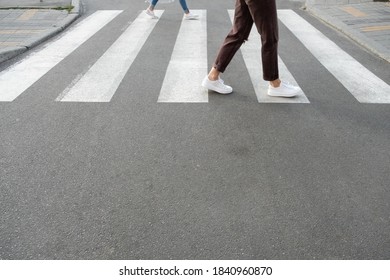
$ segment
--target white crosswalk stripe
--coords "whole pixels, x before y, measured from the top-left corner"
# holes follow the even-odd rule
[[[143,11],[138,16],[123,33],[96,62],[88,71],[79,74],[63,93],[57,97],[56,101],[63,102],[110,102],[115,94],[131,66],[148,40],[155,40],[150,36],[156,26],[160,23],[159,19],[151,20]],[[207,10],[192,10],[201,17],[197,20],[181,20],[180,27],[165,74],[160,93],[156,98],[158,103],[209,103],[209,96],[207,91],[201,87],[201,82],[208,70],[207,51]],[[335,78],[361,103],[390,103],[390,86],[377,77],[292,10],[278,10],[279,19]],[[120,14],[123,11],[98,11],[85,19],[58,38],[14,65],[0,73],[0,102],[9,102],[13,101],[69,55]],[[311,103],[304,92],[294,98],[282,98],[270,97],[266,95],[268,83],[262,80],[261,49],[258,32],[253,28],[248,42],[241,47],[241,53],[259,103]],[[279,56],[279,70],[281,78],[298,85],[292,74]],[[155,10],[156,14],[160,19],[163,14],[164,10]],[[234,10],[227,10],[232,21]],[[229,81],[233,86],[236,81]]]
[[[90,69],[79,81],[65,91],[62,95],[57,98],[57,101],[70,102],[109,102],[113,96],[136,57],[147,39],[157,23],[158,19],[150,21],[150,17],[142,12],[137,18],[118,39]],[[160,18],[164,11],[156,10],[154,14]]]
[[[158,100],[158,102],[208,102],[208,95],[207,90],[203,89],[200,82],[207,73],[207,14],[205,10],[192,10],[193,13],[199,15],[199,20],[187,20],[183,17],[182,23],[166,74]]]
[[[241,47],[241,51],[251,80],[254,87],[257,98],[259,103],[310,103],[305,94],[302,91],[298,96],[293,98],[271,97],[267,95],[268,83],[261,78],[263,73],[262,68],[262,64],[260,59],[261,49],[260,37],[255,27],[253,27],[248,41]],[[279,74],[281,78],[287,81],[291,82],[291,84],[298,85],[292,74],[288,70],[286,66],[280,57],[278,58],[279,66]],[[231,20],[233,23],[234,14],[234,10],[230,10],[228,12]]]
[[[66,57],[84,43],[109,22],[110,22],[123,11],[109,10],[111,11],[98,11],[91,15],[55,41],[47,45],[44,49],[29,56],[17,64],[0,73],[0,101],[12,101],[20,95]]]
[[[360,103],[390,103],[390,86],[376,76],[353,58],[301,17],[292,10],[278,10],[279,18],[287,28],[291,30],[293,33],[305,46],[321,63],[321,64],[341,82]]]

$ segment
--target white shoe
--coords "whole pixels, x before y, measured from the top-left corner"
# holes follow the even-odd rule
[[[302,90],[297,86],[295,86],[288,83],[282,81],[279,87],[274,87],[270,85],[269,85],[267,94],[270,96],[277,97],[293,97],[297,95]]]
[[[199,18],[199,15],[190,13],[186,14],[185,13],[184,18],[187,20],[194,20]]]
[[[208,76],[207,76],[203,79],[202,84],[202,86],[207,89],[210,90],[214,91],[221,94],[229,94],[233,92],[233,88],[227,85],[225,85],[223,80],[221,79],[220,79],[213,81],[208,78]]]
[[[158,19],[158,17],[153,13],[155,12],[148,9],[145,10],[145,11],[147,15],[148,15],[153,19]]]

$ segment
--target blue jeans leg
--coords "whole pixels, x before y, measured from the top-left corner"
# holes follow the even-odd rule
[[[179,0],[181,6],[184,12],[187,13],[189,12],[189,10],[186,3],[186,0]],[[152,0],[150,3],[152,7],[156,6],[156,5],[158,1],[159,0]]]
[[[189,9],[188,8],[185,0],[180,0],[180,5],[181,5],[184,12],[187,13],[189,12]]]

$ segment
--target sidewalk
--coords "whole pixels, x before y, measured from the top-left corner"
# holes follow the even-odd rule
[[[62,1],[54,0],[29,0],[0,0],[0,63],[12,58],[43,42],[49,38],[62,31],[76,19],[80,13],[80,0],[64,0]],[[62,8],[57,10],[56,8]]]
[[[371,2],[352,4],[310,4],[315,1],[307,0],[306,5],[307,10],[315,16],[343,33],[366,48],[386,61],[390,62],[390,2]]]

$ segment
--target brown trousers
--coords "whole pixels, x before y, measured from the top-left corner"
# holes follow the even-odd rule
[[[267,81],[272,81],[279,78],[278,67],[278,54],[277,50],[278,46],[278,25],[276,5],[275,0],[236,0],[234,22],[232,28],[221,47],[215,61],[214,66],[217,70],[223,73],[235,54],[241,46],[248,38],[254,22],[261,39],[262,46],[261,50],[261,54],[263,69],[263,79]]]

